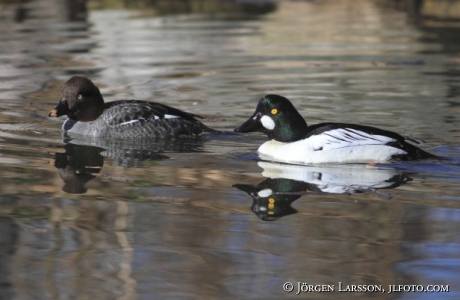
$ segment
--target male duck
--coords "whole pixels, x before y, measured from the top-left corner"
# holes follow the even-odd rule
[[[338,123],[325,123],[309,126],[287,98],[277,95],[267,95],[260,100],[254,114],[244,123],[235,129],[236,132],[247,132],[260,131],[268,135],[271,140],[266,142],[259,147],[258,151],[263,159],[292,163],[308,164],[315,163],[340,163],[388,161],[392,159],[407,160],[430,158],[436,157],[405,141],[407,140],[416,141],[393,132],[368,126]]]
[[[184,135],[196,135],[206,132],[217,132],[195,119],[200,116],[182,111],[159,103],[135,100],[122,100],[105,103],[99,90],[87,77],[74,76],[65,83],[62,92],[60,101],[54,110],[49,113],[49,117],[58,117],[66,114],[68,118],[61,128],[66,132],[95,137],[136,138],[148,137],[153,138],[169,138]]]

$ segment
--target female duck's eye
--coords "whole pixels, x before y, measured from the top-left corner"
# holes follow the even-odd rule
[[[271,114],[274,115],[278,113],[278,110],[275,108],[271,110]]]
[[[77,100],[78,98],[79,100],[83,98],[82,94],[80,94],[77,96]]]

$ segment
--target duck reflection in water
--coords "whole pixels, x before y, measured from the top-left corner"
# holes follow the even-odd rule
[[[86,146],[91,146],[104,149],[101,153],[104,157],[112,158],[118,160],[121,165],[128,167],[133,167],[137,161],[165,159],[169,158],[162,153],[189,153],[202,152],[205,140],[202,136],[194,137],[182,137],[174,139],[151,138],[145,139],[127,139],[105,138],[98,138],[79,135],[70,136],[66,133],[63,134],[63,143]]]
[[[361,193],[369,191],[391,199],[391,195],[378,192],[378,189],[390,189],[395,188],[411,180],[404,172],[388,167],[383,168],[373,167],[370,168],[363,165],[323,166],[304,166],[265,162],[258,162],[259,167],[263,169],[262,175],[269,178],[255,186],[244,184],[236,184],[232,186],[245,192],[254,199],[251,209],[262,221],[274,221],[282,217],[296,213],[298,211],[290,206],[292,203],[308,192],[338,194],[352,194]]]
[[[60,177],[64,182],[62,189],[64,192],[72,194],[81,194],[86,193],[87,190],[85,186],[86,183],[96,177],[100,172],[104,162],[104,157],[100,154],[104,149],[95,147],[67,144],[64,147],[66,153],[56,153],[55,156],[54,166],[58,169]]]
[[[170,158],[162,153],[183,153],[202,152],[202,148],[203,144],[201,139],[183,139],[164,141],[123,140],[117,139],[108,140],[100,139],[64,139],[65,144],[64,147],[65,153],[56,153],[54,165],[59,171],[59,175],[64,182],[62,189],[65,193],[78,194],[86,193],[86,183],[93,179],[100,173],[106,157],[114,160],[114,164],[123,167],[138,167],[143,161],[162,160]]]
[[[296,213],[298,211],[291,207],[291,203],[298,199],[308,191],[308,183],[287,179],[280,178],[274,179],[268,178],[256,186],[243,184],[236,184],[232,186],[245,192],[253,198],[251,209],[262,221],[274,221],[281,217]]]

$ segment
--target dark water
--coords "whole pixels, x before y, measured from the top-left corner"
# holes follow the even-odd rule
[[[137,1],[130,4],[91,2],[86,6],[64,1],[41,0],[26,2],[0,2],[0,175],[0,299],[322,299],[359,297],[363,299],[460,299],[460,26],[453,21],[425,20],[414,22],[406,13],[368,1],[288,1],[275,3],[235,1]],[[288,96],[310,124],[326,121],[351,122],[381,127],[425,141],[421,147],[447,160],[389,164],[370,167],[359,165],[331,166],[290,166],[258,161],[255,150],[266,138],[258,134],[218,136],[136,145],[118,141],[88,140],[63,141],[60,130],[63,121],[45,117],[57,103],[63,83],[74,74],[89,76],[101,89],[106,101],[121,99],[151,99],[208,117],[206,125],[229,132],[251,115],[259,98],[269,92]],[[388,294],[391,285],[416,285],[416,289],[449,288],[448,292],[400,292]],[[296,296],[298,283],[333,286],[334,292],[302,292]],[[386,291],[370,293],[339,291],[341,281],[343,290],[352,285],[377,286]],[[283,292],[284,282],[294,283],[294,292]]]

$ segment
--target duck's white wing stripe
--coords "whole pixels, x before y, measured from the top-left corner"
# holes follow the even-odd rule
[[[132,120],[125,122],[118,124],[120,125],[125,125],[132,124],[140,121],[138,120],[140,119],[134,119],[136,120]]]
[[[135,119],[118,124],[119,125],[123,125],[132,124],[140,121],[141,120],[145,120],[145,118],[140,117],[139,119]],[[165,114],[164,117],[166,119],[182,118],[180,116],[174,115]],[[160,117],[156,115],[153,115],[154,119],[156,120],[160,119]]]
[[[386,136],[370,134],[359,130],[347,128],[341,128],[339,129],[333,129],[310,137],[309,140],[311,140],[311,145],[314,151],[323,150],[329,150],[347,147],[366,145],[384,145],[390,142],[395,141],[394,139]]]
[[[175,115],[165,114],[164,117],[166,119],[181,118],[180,116]]]

